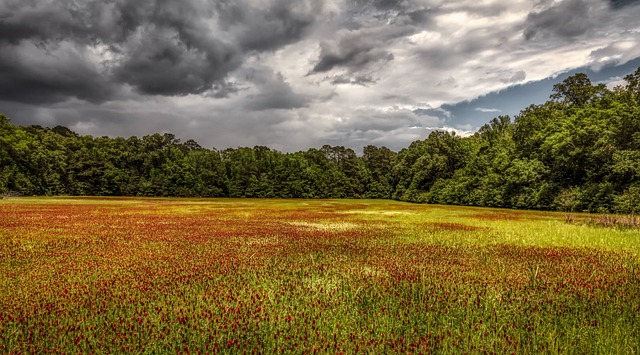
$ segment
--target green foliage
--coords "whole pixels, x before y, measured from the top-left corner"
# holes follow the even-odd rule
[[[613,210],[618,213],[627,213],[636,214],[640,213],[640,184],[638,183],[633,185],[626,188],[622,194],[614,196],[613,206],[614,206]]]
[[[605,84],[592,85],[590,80],[585,73],[578,73],[566,79],[562,82],[553,86],[553,93],[550,97],[553,99],[568,105],[581,107],[594,102],[604,95],[607,91]]]

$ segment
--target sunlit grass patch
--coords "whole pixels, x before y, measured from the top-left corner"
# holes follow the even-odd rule
[[[349,211],[345,211],[342,213],[353,214],[364,214],[381,216],[396,215],[408,215],[415,214],[415,212],[407,211],[395,211],[373,210],[347,210]]]
[[[290,222],[290,224],[296,227],[306,228],[314,230],[326,231],[335,232],[341,232],[355,229],[359,228],[360,224],[349,222],[338,222],[320,223],[306,222],[297,221],[293,222]]]

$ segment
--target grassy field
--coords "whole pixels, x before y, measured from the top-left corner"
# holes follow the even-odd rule
[[[583,223],[566,223],[564,214],[421,205],[387,201],[347,200],[306,200],[18,198],[0,201],[0,353],[278,353],[426,353],[585,353],[640,354],[640,230],[600,227]]]

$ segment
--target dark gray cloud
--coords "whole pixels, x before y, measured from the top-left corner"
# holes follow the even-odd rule
[[[610,4],[613,9],[621,9],[627,6],[638,5],[640,4],[640,0],[609,0]]]
[[[209,91],[206,96],[214,98],[228,98],[239,93],[244,90],[249,88],[241,86],[234,82],[220,81],[222,82],[215,83]]]
[[[526,79],[526,75],[525,71],[521,70],[516,72],[504,82],[508,83],[512,83],[524,81]]]
[[[390,10],[403,10],[413,5],[408,0],[349,0],[347,2],[350,7],[357,9],[362,9],[373,8],[377,10],[387,11]]]
[[[276,109],[281,109],[286,110],[304,107],[308,104],[309,99],[303,95],[294,92],[289,84],[280,73],[273,73],[269,68],[257,68],[248,73],[246,79],[253,84],[255,93],[248,94],[243,105],[248,109],[252,111],[260,111]]]
[[[3,84],[10,85],[13,89],[0,92],[3,98],[26,102],[55,102],[71,97],[97,102],[102,102],[113,98],[117,85],[126,84],[140,94],[175,96],[206,93],[216,86],[221,86],[230,72],[239,68],[248,52],[272,50],[299,40],[306,29],[314,23],[316,13],[321,6],[316,1],[301,1],[294,4],[281,0],[254,2],[249,0],[212,2],[195,0],[172,1],[168,0],[92,0],[81,2],[70,0],[47,1],[29,0],[3,0],[0,4],[0,72]],[[51,56],[45,66],[33,67],[39,57]]]
[[[33,0],[22,1],[18,0],[5,0],[0,5],[0,42],[14,44],[18,44],[23,40],[32,40],[40,43],[55,39],[59,40],[65,38],[74,33],[85,32],[85,29],[81,25],[74,17],[68,5],[62,1],[59,3],[46,3]]]
[[[371,84],[375,84],[377,81],[372,75],[368,74],[358,74],[353,76],[342,74],[330,78],[330,82],[334,85],[345,84],[357,85],[366,86]]]
[[[322,2],[316,1],[303,1],[293,2],[286,0],[276,0],[267,8],[252,7],[250,2],[228,1],[219,1],[216,6],[220,10],[219,18],[224,28],[236,35],[240,47],[245,50],[256,51],[264,51],[273,50],[301,39],[314,23],[322,7]]]
[[[426,27],[434,24],[433,18],[441,10],[437,7],[421,1],[393,0],[352,0],[347,2],[347,9],[346,13],[350,16],[345,20],[350,26],[343,26],[352,30],[373,25],[413,26]],[[375,19],[378,23],[371,23],[371,19]]]
[[[358,85],[373,83],[372,74],[394,60],[394,54],[387,49],[395,42],[413,34],[433,24],[434,11],[428,7],[405,0],[351,0],[347,2],[339,29],[332,38],[320,42],[320,53],[313,66],[312,73],[322,73],[336,70],[340,73],[332,76],[331,83],[340,84],[350,83]]]
[[[312,70],[317,73],[329,71],[335,67],[341,67],[353,70],[358,70],[372,63],[389,61],[393,59],[393,55],[389,52],[382,49],[378,43],[370,38],[362,37],[351,34],[336,43],[328,42],[321,43],[321,49],[320,58]]]
[[[6,44],[0,44],[0,99],[40,104],[62,101],[70,97],[74,97],[96,103],[101,102],[115,94],[117,89],[100,73],[100,69],[88,62],[83,51],[64,43],[45,51],[31,43],[14,46]]]
[[[320,42],[320,54],[313,67],[311,73],[323,73],[338,70],[338,74],[331,76],[333,84],[341,84],[350,83],[358,85],[375,83],[372,74],[394,60],[394,54],[386,48],[395,41],[417,32],[419,29],[405,13],[387,12],[385,16],[389,15],[391,19],[376,19],[375,24],[365,23],[355,29],[344,29],[338,32],[333,39]],[[420,18],[416,12],[416,18]]]
[[[394,9],[401,8],[404,6],[402,5],[407,3],[403,0],[374,0],[372,1],[371,1],[376,8],[384,10]]]
[[[435,69],[442,68],[446,68],[466,62],[470,58],[487,48],[495,46],[495,42],[500,40],[495,38],[491,38],[490,34],[478,32],[476,33],[471,33],[463,39],[460,39],[454,43],[449,43],[446,41],[441,41],[426,45],[422,48],[416,50],[416,54],[424,64]]]
[[[216,81],[223,80],[230,71],[238,67],[241,62],[238,54],[232,46],[222,43],[216,39],[206,40],[196,43],[184,39],[180,33],[173,29],[158,29],[153,27],[141,29],[139,34],[123,46],[127,48],[113,70],[115,79],[121,82],[129,84],[142,94],[161,95],[173,95],[198,94],[208,91]]]
[[[530,13],[527,18],[523,34],[526,40],[543,40],[550,37],[571,39],[587,33],[590,29],[594,28],[597,23],[601,8],[604,3],[598,0],[594,1],[590,0],[563,0],[543,10]]]

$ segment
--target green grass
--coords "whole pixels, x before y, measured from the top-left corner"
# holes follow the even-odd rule
[[[564,214],[522,211],[408,204],[394,201],[332,200],[18,198],[0,200],[0,353],[168,353],[240,353],[244,352],[325,353],[425,353],[640,353],[640,230],[609,228],[583,223],[566,223]]]

